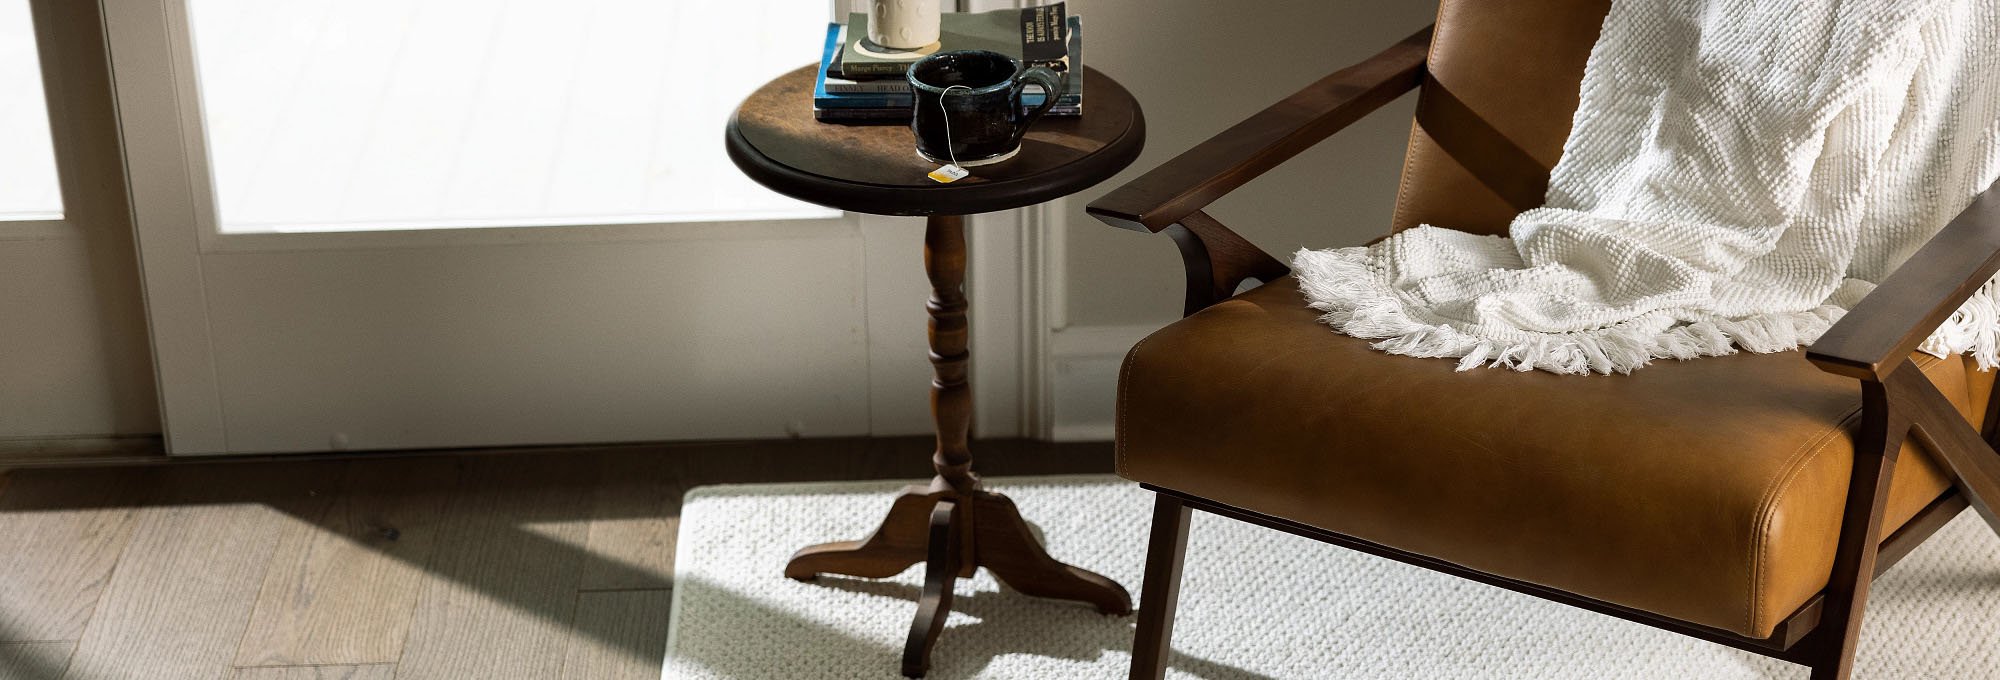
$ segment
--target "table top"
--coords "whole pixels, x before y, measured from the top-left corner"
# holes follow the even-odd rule
[[[1084,115],[1074,118],[1042,117],[1025,136],[1020,153],[1006,162],[970,168],[973,176],[945,185],[926,176],[939,165],[917,155],[913,133],[906,121],[889,124],[827,123],[812,118],[812,90],[817,66],[809,66],[778,77],[749,96],[730,119],[725,137],[730,157],[743,172],[766,187],[804,201],[849,211],[888,215],[962,215],[997,211],[1037,204],[1083,190],[1109,178],[1130,164],[1144,145],[1144,119],[1138,104],[1122,86],[1097,70],[1085,67]]]

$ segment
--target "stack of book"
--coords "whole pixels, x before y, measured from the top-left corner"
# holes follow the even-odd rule
[[[1067,86],[1048,116],[1081,116],[1083,84],[1080,17],[1064,15],[1062,3],[1046,6],[975,13],[944,13],[939,43],[930,48],[904,52],[888,50],[865,41],[867,14],[851,13],[847,26],[830,22],[813,96],[815,118],[826,121],[907,121],[911,116],[915,98],[905,75],[911,62],[937,51],[981,49],[1003,53],[1032,65],[1045,65],[1065,73]],[[1024,108],[1039,107],[1049,94],[1030,84],[1022,98]],[[1053,41],[1037,40],[1038,23],[1065,27],[1062,35]]]

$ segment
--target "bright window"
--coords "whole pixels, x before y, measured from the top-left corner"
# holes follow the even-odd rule
[[[36,41],[27,0],[0,0],[0,220],[26,220],[59,219],[63,213]]]
[[[778,74],[816,60],[828,14],[827,0],[189,0],[209,153],[222,232],[349,230],[768,219],[830,216],[834,212],[775,195],[743,177],[726,158],[721,135],[728,114],[752,89]]]

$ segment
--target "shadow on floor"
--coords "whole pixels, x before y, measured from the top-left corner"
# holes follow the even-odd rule
[[[1106,616],[1082,604],[1029,597],[1003,587],[1000,592],[983,592],[954,596],[952,610],[979,620],[975,624],[948,629],[933,659],[933,680],[974,677],[998,656],[1018,654],[1083,662],[1099,659],[1107,652],[1130,654],[1137,616]],[[1168,666],[1203,680],[1274,680],[1269,676],[1173,650]],[[903,583],[822,576],[815,583],[840,590],[911,602],[912,613],[921,588]],[[1031,638],[1014,637],[1008,634],[1027,627],[1037,628],[1039,634]],[[877,650],[883,658],[899,658],[900,649]],[[1023,607],[1032,611],[1028,617],[1021,616]],[[1034,644],[1017,644],[1030,639]]]
[[[902,649],[857,637],[855,633],[818,621],[809,620],[714,584],[704,584],[703,608],[728,609],[736,619],[756,621],[757,631],[680,631],[683,639],[675,657],[667,660],[671,670],[718,678],[809,677],[817,670],[836,677],[866,677],[873,668],[884,678],[896,678]],[[1002,591],[956,596],[953,609],[978,621],[948,628],[933,654],[930,680],[955,680],[976,677],[1001,656],[1027,656],[1081,663],[1095,662],[1111,651],[1129,654],[1135,619],[1102,615],[1088,607]],[[1268,676],[1175,651],[1170,662],[1171,668],[1203,680],[1273,680]],[[912,615],[919,589],[906,584],[822,576],[818,582],[826,587],[909,602]],[[781,633],[785,642],[757,638],[752,632]],[[688,637],[728,635],[728,640],[698,640],[690,646]],[[681,614],[699,618],[701,612],[682,609]],[[1019,634],[1032,628],[1034,635]]]
[[[395,494],[446,494],[452,513],[511,497],[574,496],[582,500],[533,504],[533,509],[510,513],[505,535],[484,538],[508,546],[507,560],[594,571],[601,579],[631,585],[628,589],[671,588],[671,577],[541,535],[531,528],[563,523],[678,516],[678,495],[694,485],[918,478],[929,473],[930,438],[895,438],[626,447],[501,454],[455,453],[411,457],[359,456],[351,460],[230,462],[186,462],[131,468],[42,469],[1,471],[13,478],[0,491],[7,512],[67,509],[138,509],[216,504],[261,504],[333,533],[354,533],[357,525],[353,517],[333,518],[324,510],[337,498],[380,491],[349,487],[352,467],[410,465],[414,461],[454,460],[455,472],[432,481],[402,480]],[[520,592],[521,582],[498,569],[442,567],[436,556],[413,559],[404,551],[381,549],[388,556],[614,648],[636,659],[658,662],[663,651],[607,622],[576,621],[572,596],[559,604]],[[977,442],[1006,452],[980,464],[983,472],[996,475],[1093,474],[1111,471],[1109,445],[1055,445],[1026,442]],[[588,499],[604,485],[639,485],[673,495],[651,509],[610,511]],[[55,678],[65,670],[19,646],[0,645],[0,677]],[[87,486],[115,481],[138,491],[110,500],[25,492],[40,485]],[[401,530],[393,521],[361,523],[371,535],[357,544],[391,545]],[[1129,624],[1120,624],[1125,633],[1100,635],[1106,645],[1129,644]],[[609,468],[639,472],[623,478],[598,473]],[[481,523],[445,520],[442,524],[463,526]],[[453,545],[449,537],[439,536],[440,545]]]
[[[32,643],[0,643],[0,677],[12,680],[58,680],[67,669],[69,655],[50,653],[47,645]],[[0,635],[8,635],[12,631],[0,630]],[[65,651],[74,647],[64,644]]]

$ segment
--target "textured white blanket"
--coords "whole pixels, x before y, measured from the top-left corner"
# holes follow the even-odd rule
[[[1565,373],[1630,372],[1654,359],[1784,351],[1811,342],[2000,176],[2000,0],[1617,0],[1587,63],[1571,136],[1552,174],[1545,206],[1518,215],[1507,238],[1479,236],[1428,225],[1404,231],[1371,247],[1297,252],[1293,265],[1308,300],[1337,331],[1377,341],[1376,349],[1420,357],[1460,357],[1461,371],[1483,365]],[[1989,368],[2000,354],[2000,296],[1991,282],[1924,345],[1932,353],[1970,352]]]

